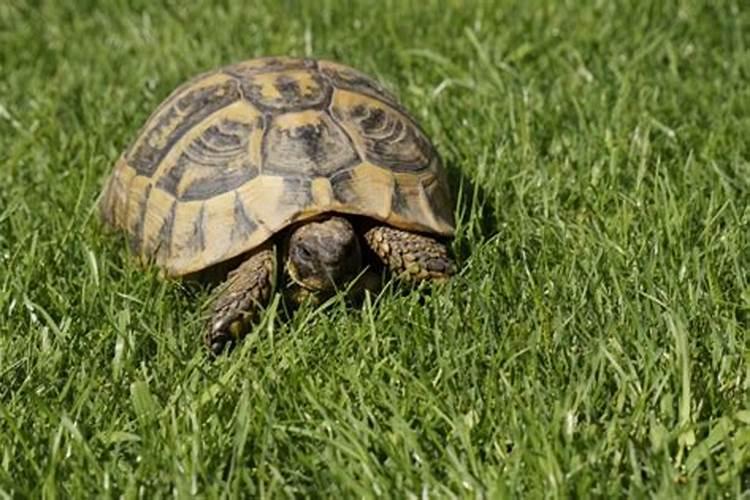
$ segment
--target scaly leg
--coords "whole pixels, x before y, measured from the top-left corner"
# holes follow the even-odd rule
[[[205,339],[206,344],[214,354],[220,354],[230,343],[236,345],[241,338],[248,333],[253,322],[257,320],[262,310],[269,302],[274,285],[275,269],[275,251],[273,247],[265,247],[260,249],[229,274],[225,287],[217,297],[213,306],[213,313]]]
[[[388,226],[377,226],[365,232],[365,239],[369,246],[392,272],[402,279],[414,282],[425,280],[442,281],[446,280],[455,273],[455,265],[449,256],[447,247],[442,243],[431,237],[393,228]]]

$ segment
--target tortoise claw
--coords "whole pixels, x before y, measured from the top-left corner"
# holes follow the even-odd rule
[[[246,327],[240,314],[236,317],[232,318],[224,318],[214,322],[210,332],[206,335],[205,342],[206,345],[213,355],[217,356],[230,351],[237,345],[239,340],[245,332]]]

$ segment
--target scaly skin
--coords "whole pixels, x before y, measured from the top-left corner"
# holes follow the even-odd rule
[[[229,273],[226,286],[216,300],[213,306],[213,314],[205,340],[208,347],[214,354],[220,354],[229,344],[236,345],[243,336],[250,330],[250,326],[259,316],[263,308],[268,304],[273,290],[275,270],[275,249],[267,246],[260,249],[237,268]]]
[[[365,240],[373,251],[390,270],[401,279],[412,282],[417,282],[425,280],[438,281],[445,281],[455,273],[455,265],[449,256],[447,247],[435,239],[430,237],[385,226],[377,226],[368,230],[365,234]]]

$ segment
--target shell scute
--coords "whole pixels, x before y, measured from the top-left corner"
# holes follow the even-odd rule
[[[426,169],[436,154],[430,142],[412,120],[389,105],[363,95],[347,91],[336,91],[331,106],[331,113],[359,146],[368,160],[375,164],[384,166],[394,171],[416,172]]]
[[[240,99],[241,97],[239,83],[229,78],[209,78],[205,81],[198,82],[174,96],[152,116],[144,127],[144,131],[127,154],[127,161],[140,175],[152,175],[164,157],[186,132],[213,113]]]
[[[279,116],[273,123],[265,137],[264,148],[265,157],[263,169],[264,173],[280,175],[305,175],[309,176],[326,175],[341,169],[353,166],[360,161],[357,153],[347,136],[326,113],[312,110],[296,113],[289,113]]]

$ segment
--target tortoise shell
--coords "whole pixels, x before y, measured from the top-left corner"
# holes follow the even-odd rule
[[[157,263],[170,276],[188,275],[252,250],[289,225],[329,212],[366,216],[401,229],[451,236],[454,230],[453,209],[439,156],[423,131],[390,93],[370,78],[349,67],[322,60],[261,57],[199,75],[176,89],[151,115],[132,144],[118,160],[100,198],[100,211],[105,222],[126,232],[134,250],[143,259]]]

